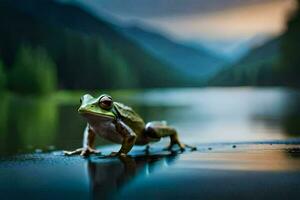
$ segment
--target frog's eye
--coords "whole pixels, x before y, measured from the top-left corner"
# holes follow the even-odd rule
[[[113,102],[111,97],[109,96],[102,96],[99,100],[99,106],[104,109],[108,110],[112,108],[112,106]]]

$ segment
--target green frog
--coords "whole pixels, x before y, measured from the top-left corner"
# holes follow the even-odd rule
[[[81,104],[77,112],[87,120],[87,125],[84,131],[83,142],[83,147],[72,151],[64,151],[64,155],[70,155],[79,154],[83,156],[87,156],[91,154],[100,153],[98,150],[94,149],[94,143],[96,135],[98,135],[114,143],[121,144],[121,149],[117,152],[112,152],[109,156],[126,156],[130,151],[134,145],[146,145],[146,150],[149,150],[149,144],[152,143],[157,142],[163,137],[170,137],[170,144],[165,149],[171,151],[174,145],[178,145],[181,151],[187,147],[193,150],[197,148],[181,143],[179,139],[177,131],[173,128],[167,125],[166,121],[154,121],[146,123],[144,121],[132,108],[121,103],[113,101],[112,96],[105,94],[95,98],[89,94],[86,94],[81,97],[80,102]]]

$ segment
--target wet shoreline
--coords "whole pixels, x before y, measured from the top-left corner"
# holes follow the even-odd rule
[[[155,146],[151,149],[150,154],[146,155],[141,148],[135,148],[127,159],[109,158],[103,156],[92,156],[88,159],[84,159],[78,156],[70,157],[63,156],[61,151],[55,151],[51,153],[39,153],[19,155],[2,158],[0,162],[0,182],[1,186],[0,193],[4,199],[17,199],[25,195],[32,199],[63,199],[67,198],[84,199],[97,199],[101,198],[114,199],[144,199],[195,198],[214,199],[218,198],[227,199],[237,198],[250,199],[263,199],[267,198],[280,199],[287,197],[296,197],[300,195],[300,147],[298,139],[286,141],[247,143],[226,144],[197,144],[198,150],[193,152],[172,152],[162,151],[160,146]],[[102,147],[103,154],[107,154],[119,146]]]

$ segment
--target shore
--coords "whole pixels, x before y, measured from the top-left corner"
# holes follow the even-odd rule
[[[0,191],[1,199],[18,199],[24,197],[31,199],[65,199],[69,198],[80,199],[104,199],[200,199],[278,199],[295,198],[300,196],[300,146],[298,142],[281,141],[277,142],[245,143],[232,144],[228,143],[222,144],[197,144],[198,150],[193,152],[187,151],[182,153],[161,151],[161,147],[156,146],[151,149],[149,154],[145,155],[141,148],[137,148],[132,151],[130,157],[122,159],[114,158],[108,158],[104,156],[92,156],[88,159],[84,159],[78,156],[70,157],[63,156],[61,150],[50,153],[42,153],[28,154],[6,157],[2,157],[0,163]],[[117,146],[109,146],[101,149],[105,155],[118,148]]]

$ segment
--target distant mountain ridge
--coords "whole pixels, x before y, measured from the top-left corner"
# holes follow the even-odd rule
[[[236,63],[231,66],[229,66],[218,73],[209,81],[208,85],[215,86],[233,86],[246,85],[244,86],[253,85],[264,86],[270,85],[274,85],[278,84],[278,81],[274,71],[276,66],[279,62],[280,56],[280,48],[282,37],[278,37],[272,39],[261,45],[252,49],[252,50]]]
[[[173,69],[185,74],[190,77],[195,78],[199,78],[206,79],[212,76],[222,68],[227,62],[225,59],[211,52],[203,47],[201,48],[199,44],[197,49],[193,47],[173,41],[162,35],[142,28],[137,26],[132,26],[128,27],[123,27],[119,29],[126,36],[132,40],[135,41],[147,50],[153,55],[169,64]]]
[[[117,31],[115,26],[96,17],[79,6],[59,3],[53,0],[1,0],[0,5],[0,57],[6,64],[10,68],[14,62],[15,53],[21,45],[28,45],[34,47],[44,47],[56,63],[60,88],[67,89],[87,89],[110,88],[163,87],[194,86],[199,85],[199,80],[190,80],[179,72],[170,69],[169,64],[153,56],[138,45]]]

